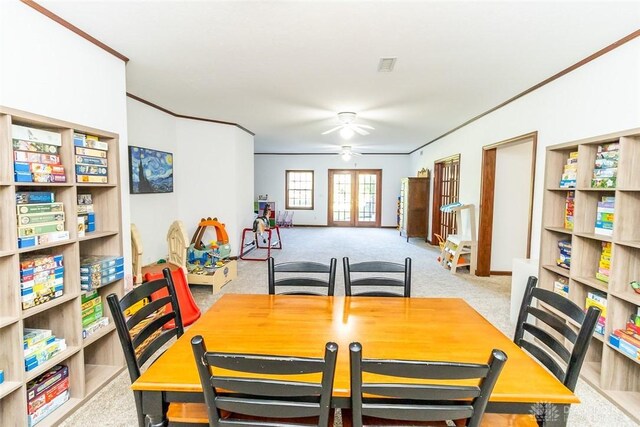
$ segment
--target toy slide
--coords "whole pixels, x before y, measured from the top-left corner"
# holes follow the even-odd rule
[[[182,318],[183,326],[187,326],[195,322],[201,316],[201,312],[196,304],[188,285],[183,268],[177,268],[171,271]],[[164,278],[162,272],[155,273],[147,273],[143,276],[145,281],[150,281]],[[168,295],[165,289],[152,294],[152,300],[158,299]],[[174,327],[174,321],[169,321],[164,328],[167,329]],[[165,314],[171,311],[170,305],[165,306]]]

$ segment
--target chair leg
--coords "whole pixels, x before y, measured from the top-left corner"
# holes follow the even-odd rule
[[[142,397],[140,392],[134,392],[134,398],[136,407],[138,422],[139,427],[146,427],[146,418],[143,413],[142,410]]]

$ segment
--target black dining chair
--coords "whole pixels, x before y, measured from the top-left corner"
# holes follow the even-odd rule
[[[355,342],[350,344],[351,411],[343,411],[343,424],[361,427],[365,425],[444,425],[452,420],[456,420],[456,425],[475,427],[480,426],[489,397],[507,359],[506,354],[500,350],[493,349],[487,363],[472,363],[429,361],[376,359],[362,358],[362,344]],[[363,381],[363,374],[374,374],[382,377],[374,377],[375,381]],[[402,382],[385,382],[391,377],[400,378]],[[449,380],[455,382],[443,384],[442,380]],[[472,380],[462,384],[458,380]]]
[[[192,338],[191,343],[207,407],[209,423],[210,427],[227,426],[307,426],[312,425],[323,427],[333,424],[331,401],[338,348],[337,343],[329,342],[325,346],[323,358],[230,353],[208,352],[202,336],[198,335]],[[269,375],[288,376],[297,376],[306,374],[321,374],[320,381],[302,381],[296,378],[291,380],[264,378]],[[224,375],[217,371],[224,370]]]
[[[574,392],[578,378],[601,311],[595,307],[590,307],[586,313],[576,304],[564,297],[551,291],[537,287],[537,277],[529,276],[524,296],[519,313],[514,340],[515,344],[524,349],[547,368],[552,373],[570,390]],[[556,314],[540,306],[533,306],[534,299],[555,310]],[[579,327],[577,332],[567,323],[567,319]],[[559,339],[550,333],[550,328],[565,339]],[[531,335],[535,340],[526,339],[525,332]],[[565,345],[564,340],[569,341],[572,345]],[[536,341],[543,343],[544,347],[539,345]]]
[[[345,288],[345,296],[374,296],[411,297],[411,258],[407,257],[404,264],[385,261],[371,261],[355,263],[350,263],[349,258],[344,256],[343,261]],[[367,287],[365,291],[355,293],[351,291],[355,287]],[[402,279],[390,276],[394,274],[402,275]],[[384,274],[386,276],[372,276],[371,273]],[[398,288],[403,288],[399,291],[398,292]],[[358,273],[364,273],[364,276]],[[355,274],[355,278],[351,276]]]
[[[268,258],[268,284],[269,294],[276,295],[276,287],[289,289],[277,294],[294,295],[321,295],[334,296],[334,291],[337,266],[337,258],[331,258],[330,263],[326,264],[315,262],[306,261],[288,262],[276,264],[273,257]],[[324,288],[324,294],[315,290],[320,288]],[[323,276],[326,275],[326,279],[319,276]]]
[[[158,351],[173,338],[181,336],[184,332],[180,310],[170,270],[166,267],[163,271],[163,278],[143,283],[139,285],[120,299],[113,293],[106,297],[123,350],[131,382],[135,382],[140,376],[142,366],[150,360],[154,361],[162,352]],[[142,411],[142,393],[134,390],[134,396],[138,418],[139,427],[145,427],[145,417]],[[190,411],[196,405],[178,404],[171,404],[169,409],[170,413],[184,413]],[[125,318],[124,312],[135,304],[145,299],[149,302],[129,317]]]

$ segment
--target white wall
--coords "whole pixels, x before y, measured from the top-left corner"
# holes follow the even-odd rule
[[[174,192],[162,194],[136,194],[130,196],[131,212],[131,221],[136,224],[143,241],[143,264],[149,264],[167,256],[166,234],[172,222],[178,219],[183,221],[188,237],[192,236],[200,219],[204,217],[217,217],[226,227],[234,256],[238,254],[241,229],[251,223],[253,215],[253,136],[233,126],[187,119],[180,119],[129,98],[127,103],[130,138],[130,144],[174,153]]]
[[[177,191],[182,169],[188,169],[184,160],[175,154],[176,134],[176,121],[174,117],[130,98],[127,98],[127,105],[129,144],[174,153],[174,192],[159,194],[131,194],[129,198],[131,211],[131,223],[135,224],[142,238],[143,254],[143,265],[154,262],[161,258],[165,258],[167,254],[166,234],[171,224],[178,216],[178,200]],[[129,167],[128,162],[125,168]]]
[[[220,222],[224,223],[234,255],[239,254],[240,235],[242,228],[250,226],[253,216],[253,137],[234,126],[184,119],[177,119],[176,162],[182,162],[177,188],[179,217],[184,223],[187,232],[191,237],[201,217],[217,217]]]
[[[381,226],[396,226],[397,197],[399,196],[401,178],[408,176],[415,176],[417,172],[409,173],[409,155],[370,155],[356,156],[348,162],[343,161],[340,156],[324,155],[255,155],[255,199],[260,195],[269,194],[269,200],[276,202],[276,210],[285,210],[285,170],[314,170],[314,210],[296,210],[294,216],[294,224],[309,225],[327,225],[328,203],[328,169],[382,169],[382,203]]]
[[[87,41],[19,1],[1,1],[0,6],[0,59],[0,104],[6,106],[119,134],[122,193],[123,244],[127,279],[127,286],[131,286],[129,211],[127,164],[127,151],[126,80],[124,62]]]
[[[497,148],[496,153],[495,193],[494,200],[493,230],[490,271],[512,271],[513,258],[526,258],[529,213],[530,209],[532,148],[533,139],[527,141]]]
[[[432,168],[434,160],[461,152],[460,201],[468,203],[479,204],[482,146],[494,143],[537,130],[538,140],[531,254],[533,258],[538,258],[540,237],[545,148],[551,145],[632,128],[640,127],[640,38],[628,43],[492,113],[423,148],[423,156],[419,151],[411,155],[411,170],[417,170],[423,167]]]

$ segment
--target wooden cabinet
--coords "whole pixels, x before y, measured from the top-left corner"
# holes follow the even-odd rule
[[[640,281],[640,168],[640,129],[626,131],[548,147],[546,153],[544,201],[543,206],[539,280],[540,287],[563,294],[581,307],[585,307],[587,298],[595,294],[602,301],[606,301],[606,319],[600,333],[594,333],[581,373],[583,378],[636,421],[640,423],[640,359],[631,357],[610,342],[610,338],[617,329],[624,329],[631,316],[637,315],[640,304],[640,295],[629,286],[632,281]],[[561,316],[552,307],[542,306],[547,310]],[[561,188],[561,185],[575,185],[575,188]],[[566,260],[568,246],[570,250],[568,266]],[[614,178],[603,183],[603,177]],[[608,150],[617,151],[611,157]],[[566,166],[577,162],[577,167]],[[571,326],[573,321],[564,319]]]
[[[27,425],[27,383],[59,363],[69,368],[69,400],[38,423],[39,427],[57,424],[85,402],[124,369],[124,357],[105,298],[110,292],[122,296],[124,291],[124,278],[97,288],[103,303],[103,315],[109,318],[109,324],[83,340],[81,297],[80,257],[84,255],[122,255],[121,200],[119,177],[119,160],[118,135],[111,133],[3,107],[0,107],[0,219],[2,230],[0,238],[0,367],[4,372],[5,380],[0,386],[0,425]],[[14,182],[14,153],[12,139],[12,124],[52,131],[60,135],[61,143],[57,157],[64,168],[65,182],[48,183]],[[17,242],[18,231],[16,192],[35,191],[54,193],[55,201],[64,203],[64,229],[69,233],[67,239],[19,249]],[[20,262],[32,254],[47,255],[63,255],[63,295],[23,311],[21,293]],[[108,150],[104,152],[108,170],[99,172],[105,176],[107,183],[77,183],[74,146],[74,132],[97,136],[102,147],[107,144]],[[56,354],[26,373],[23,351],[24,328],[50,329],[56,337],[66,339],[66,349]],[[95,230],[82,235],[79,231],[77,207],[78,194],[91,194],[95,213]]]
[[[426,238],[427,232],[429,201],[429,178],[423,177],[412,177],[402,179],[401,185],[400,202],[399,213],[400,211],[399,224],[400,235],[407,238],[416,237]]]

